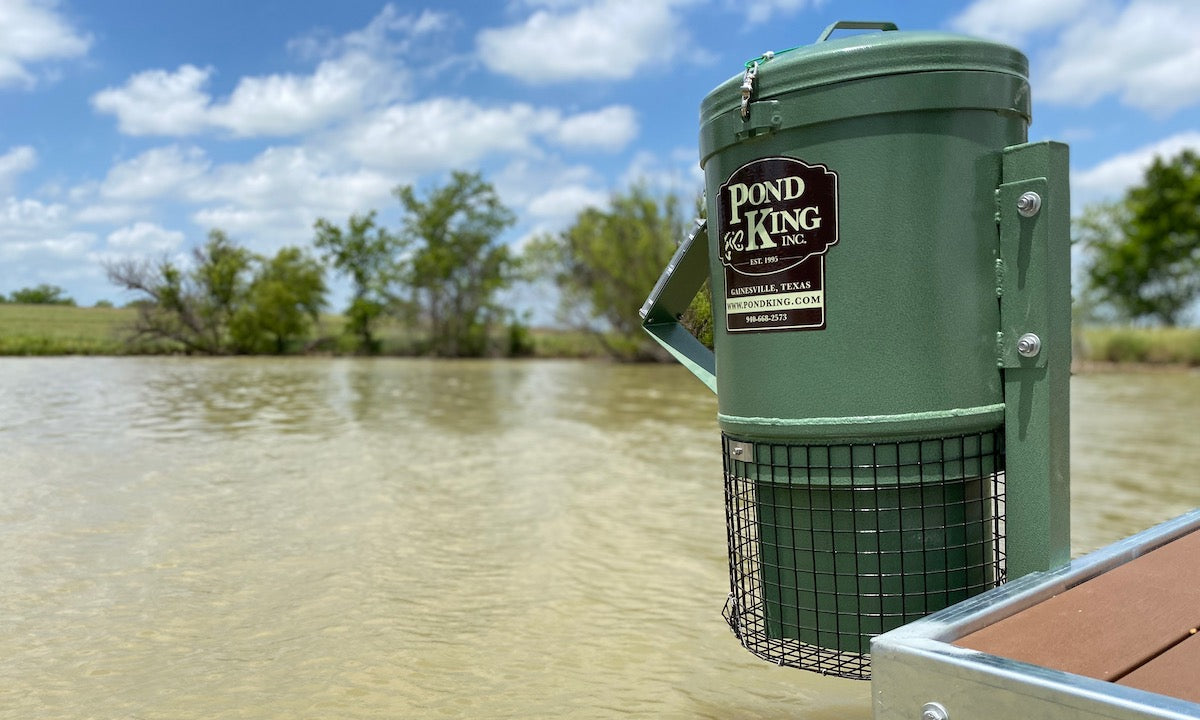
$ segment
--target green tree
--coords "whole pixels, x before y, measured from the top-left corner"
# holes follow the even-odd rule
[[[1128,190],[1121,201],[1089,207],[1077,222],[1077,235],[1088,253],[1087,277],[1090,287],[1122,314],[1132,319],[1149,318],[1165,325],[1176,325],[1200,293],[1200,156],[1189,150],[1169,160],[1156,159],[1146,173],[1143,183]]]
[[[206,243],[193,251],[192,267],[186,270],[165,259],[156,263],[131,259],[105,265],[109,280],[127,290],[141,293],[138,315],[133,327],[134,339],[170,340],[180,344],[188,353],[221,354],[235,350],[229,331],[231,322],[245,296],[253,259],[252,254],[227,237],[221,230],[211,230]]]
[[[9,299],[10,302],[20,304],[41,304],[75,306],[75,301],[71,298],[66,296],[63,288],[47,284],[40,284],[35,287],[27,287],[12,292]]]
[[[514,281],[519,262],[506,245],[497,243],[498,236],[516,221],[514,214],[502,204],[494,188],[477,173],[455,171],[446,185],[434,188],[420,199],[411,186],[400,186],[394,190],[404,212],[401,237],[414,247],[407,265],[406,281],[413,295],[413,307],[429,334],[429,352],[442,356],[477,356],[486,353],[492,328],[505,314],[496,302],[496,294]]]
[[[329,263],[341,274],[348,277],[352,284],[351,302],[345,313],[347,318],[346,331],[357,337],[361,349],[368,353],[378,352],[379,344],[375,336],[375,327],[386,312],[392,300],[388,290],[398,274],[396,256],[403,248],[399,239],[385,229],[376,225],[374,210],[366,215],[352,214],[345,230],[323,219],[318,219],[315,224],[315,246],[322,251],[324,260]]]
[[[245,293],[245,297],[232,318],[230,329],[232,338],[237,349],[244,352],[269,352],[283,355],[290,343],[307,335],[311,327],[318,322],[320,310],[324,306],[326,290],[323,265],[296,247],[284,247],[271,259],[259,258],[256,272]]]
[[[661,358],[657,348],[642,331],[638,312],[689,226],[678,198],[672,195],[657,198],[643,185],[635,185],[627,191],[614,194],[607,209],[589,208],[580,213],[572,226],[555,237],[544,236],[531,243],[527,251],[532,263],[556,284],[561,298],[560,318],[570,325],[594,333],[609,353],[615,357],[627,359]],[[684,319],[701,340],[711,343],[711,311],[706,292],[701,291]]]
[[[196,296],[197,300],[192,307],[197,313],[203,326],[209,333],[212,347],[224,350],[228,341],[228,330],[248,287],[248,277],[254,258],[252,253],[232,240],[221,230],[213,229],[209,233],[207,242],[194,253],[194,265],[192,276],[199,291]]]

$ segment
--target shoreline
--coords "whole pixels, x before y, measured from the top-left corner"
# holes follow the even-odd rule
[[[326,351],[302,352],[282,354],[242,354],[206,355],[171,352],[72,351],[64,349],[39,348],[46,351],[24,352],[6,352],[0,341],[0,360],[12,358],[104,358],[108,359],[131,358],[251,359],[265,358],[311,360],[353,359],[378,360],[393,360],[400,359],[479,362],[498,361],[561,361],[610,362],[618,364],[658,364],[671,365],[673,361],[635,360],[622,360],[599,354],[581,354],[542,352],[536,350],[532,354],[519,356],[448,357],[397,353],[381,353],[373,355],[345,354]],[[1200,372],[1200,366],[1186,363],[1123,362],[1086,359],[1073,361],[1069,370],[1072,375],[1132,373],[1177,374]]]
[[[0,304],[0,357],[104,356],[108,357],[190,356],[158,341],[130,341],[126,336],[137,310],[130,308],[84,308],[69,306]],[[1074,358],[1070,369],[1073,374],[1096,374],[1116,372],[1177,373],[1200,369],[1200,328],[1182,327],[1088,326],[1073,329]],[[382,326],[379,337],[383,351],[376,355],[360,355],[346,350],[339,339],[344,320],[341,315],[323,314],[315,330],[316,340],[309,338],[295,342],[290,353],[240,355],[250,357],[430,357],[410,352],[416,348],[409,332],[396,324]],[[527,344],[518,358],[609,360],[603,344],[585,331],[547,327],[527,328]],[[495,337],[496,350],[504,350],[506,338]],[[502,353],[480,359],[510,357]]]
[[[1120,362],[1100,360],[1084,360],[1071,362],[1071,374],[1142,373],[1184,373],[1200,371],[1200,366],[1183,363]]]

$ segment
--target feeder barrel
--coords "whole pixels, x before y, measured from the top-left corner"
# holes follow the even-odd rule
[[[1066,209],[1065,146],[1025,144],[1031,117],[1027,59],[1011,46],[944,33],[898,31],[893,23],[855,22],[833,24],[814,44],[757,57],[704,98],[700,113],[700,163],[705,173],[707,233],[683,244],[643,311],[647,330],[716,392],[724,455],[731,575],[727,620],[744,645],[765,658],[830,674],[865,677],[869,638],[1003,582],[1007,566],[1005,464],[1018,434],[1024,443],[1028,425],[1007,426],[1030,416],[1039,430],[1063,419],[1063,312],[1069,320],[1069,288],[1059,288],[1061,259]],[[1054,429],[1049,451],[1021,455],[1023,493],[1016,525],[1035,529],[1018,539],[1022,573],[1059,560],[1065,540],[1062,429]],[[715,361],[676,321],[683,306],[705,278],[712,282]],[[882,31],[829,40],[839,29],[876,29]],[[1012,213],[996,204],[1020,187]],[[1052,250],[1029,251],[1034,234]],[[1037,385],[1051,375],[1054,388]]]

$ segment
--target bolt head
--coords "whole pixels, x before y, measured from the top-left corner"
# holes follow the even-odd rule
[[[922,711],[921,720],[948,720],[949,716],[944,706],[936,702],[929,702],[923,706]]]
[[[1026,333],[1020,337],[1017,343],[1017,350],[1020,355],[1027,358],[1031,358],[1036,356],[1040,353],[1041,345],[1041,340],[1036,334],[1030,333]]]
[[[1037,214],[1040,210],[1042,199],[1038,193],[1030,191],[1022,194],[1017,201],[1017,207],[1019,214],[1025,217],[1031,217]]]

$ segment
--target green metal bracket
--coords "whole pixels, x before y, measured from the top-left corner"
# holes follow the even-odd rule
[[[657,282],[640,311],[644,329],[678,361],[716,393],[715,354],[680,324],[679,319],[707,278],[709,271],[709,253],[706,221],[700,220],[693,232],[683,240]]]
[[[1000,329],[997,340],[997,361],[1004,378],[1006,445],[1006,502],[1007,570],[1009,580],[1037,571],[1045,571],[1066,565],[1070,559],[1069,425],[1070,338],[1070,216],[1068,147],[1060,142],[1043,142],[1007,147],[1002,154],[1002,183],[997,191],[999,238],[997,275],[1000,304]]]

